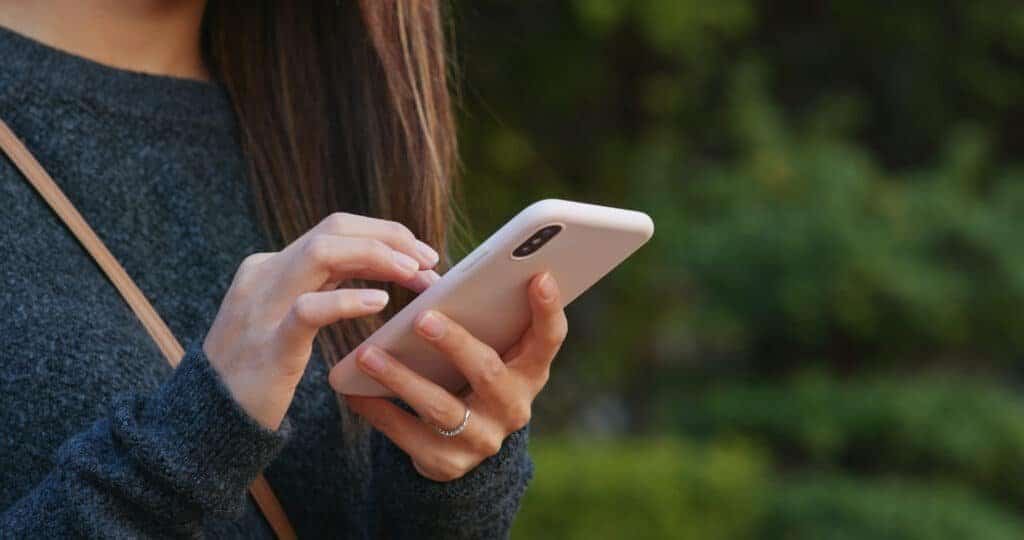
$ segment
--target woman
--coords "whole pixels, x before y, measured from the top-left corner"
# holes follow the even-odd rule
[[[0,115],[50,172],[188,349],[178,369],[172,370],[122,299],[61,223],[7,160],[0,160],[3,264],[0,400],[0,529],[5,537],[266,536],[269,528],[244,490],[262,469],[300,537],[505,537],[532,470],[525,446],[530,404],[543,385],[566,328],[556,283],[549,275],[536,276],[529,289],[534,325],[504,359],[441,313],[424,313],[416,329],[463,371],[473,388],[457,397],[408,371],[381,350],[368,349],[358,364],[405,402],[353,397],[339,402],[327,383],[330,364],[364,338],[377,322],[434,281],[451,218],[449,180],[455,168],[454,138],[445,73],[446,62],[438,4],[421,0],[304,2],[203,0],[100,1],[0,0]],[[453,438],[439,431],[466,428]]]

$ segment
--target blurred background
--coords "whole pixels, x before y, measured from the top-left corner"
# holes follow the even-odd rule
[[[1024,6],[1017,0],[954,2],[679,0],[461,1],[451,7],[461,77],[463,189],[472,242],[481,240],[530,201],[558,197],[640,209],[652,214],[658,230],[650,245],[570,307],[571,334],[536,407],[531,449],[538,467],[514,530],[514,538],[1024,539],[1024,152]]]

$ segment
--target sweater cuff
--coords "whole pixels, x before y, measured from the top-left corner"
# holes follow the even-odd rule
[[[411,516],[422,516],[430,522],[422,524],[403,523],[413,532],[419,524],[429,530],[432,523],[448,521],[459,524],[463,532],[475,529],[508,526],[517,511],[520,500],[533,474],[533,464],[527,452],[529,430],[529,425],[507,437],[499,453],[488,458],[461,478],[448,482],[438,482],[425,478],[417,472],[407,454],[378,432],[374,431],[376,449],[375,454],[378,487],[382,504],[392,507],[385,509],[386,515],[401,516],[406,520]],[[467,516],[477,516],[482,523],[467,523]]]
[[[288,440],[292,429],[290,421],[286,418],[277,431],[271,431],[254,420],[237,404],[204,353],[200,341],[191,345],[171,378],[153,395],[144,397],[130,396],[118,401],[114,406],[112,425],[115,438],[121,441],[132,458],[151,474],[204,510],[217,516],[232,518],[241,514],[244,507],[247,487],[263,469],[276,457]]]

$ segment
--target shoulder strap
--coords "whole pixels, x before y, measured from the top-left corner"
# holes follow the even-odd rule
[[[155,342],[170,365],[176,367],[185,352],[181,345],[144,295],[113,255],[44,169],[3,120],[0,120],[0,147],[4,152],[60,218],[94,259],[124,298]],[[296,536],[284,511],[263,475],[259,474],[249,489],[251,494],[276,535],[280,540],[292,540]]]

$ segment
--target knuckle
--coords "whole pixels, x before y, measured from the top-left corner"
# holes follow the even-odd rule
[[[254,284],[255,280],[251,277],[251,272],[239,270],[234,277],[232,282],[226,294],[226,298],[235,301],[248,297],[254,293]]]
[[[515,432],[527,425],[531,419],[532,413],[531,403],[527,400],[523,400],[510,405],[507,413],[510,426]]]
[[[395,221],[390,221],[387,225],[387,231],[390,236],[397,238],[405,237],[409,239],[415,238],[411,230],[403,224]]]
[[[239,273],[247,273],[253,270],[261,261],[265,259],[268,254],[266,253],[252,253],[244,258],[239,265],[238,270]]]
[[[436,481],[445,481],[444,476],[445,469],[442,455],[438,453],[430,453],[419,458],[418,464],[422,474],[427,477]]]
[[[239,265],[233,279],[229,293],[235,295],[245,295],[249,293],[255,284],[256,280],[254,276],[261,261],[265,260],[268,254],[262,253],[254,253],[244,258]]]
[[[330,239],[323,235],[313,235],[306,243],[303,247],[303,255],[316,266],[324,265],[328,262],[331,252]]]
[[[545,365],[543,369],[539,370],[536,379],[536,384],[539,390],[546,386],[546,385],[550,379],[550,370],[549,366]]]
[[[465,475],[468,469],[462,461],[457,457],[449,453],[440,453],[433,458],[434,465],[433,471],[439,481],[446,482],[456,480]]]
[[[498,385],[508,370],[500,358],[496,353],[492,352],[480,363],[479,370],[476,377],[478,385],[487,386],[494,386]]]
[[[344,212],[335,212],[324,218],[323,223],[326,229],[339,233],[345,232],[355,215]]]
[[[498,454],[503,446],[504,438],[497,434],[489,434],[479,437],[475,444],[476,448],[480,455],[485,458],[493,456]]]
[[[451,482],[461,477],[456,471],[446,469],[430,469],[429,473],[429,477],[434,480],[440,482]]]
[[[545,338],[548,344],[554,346],[560,346],[565,339],[568,333],[568,322],[564,313],[564,312],[554,318],[548,330],[545,334]]]
[[[315,319],[315,308],[313,300],[308,294],[303,294],[296,298],[292,308],[293,316],[296,321],[302,324],[307,325],[311,324]]]

